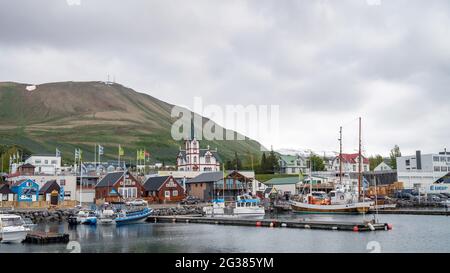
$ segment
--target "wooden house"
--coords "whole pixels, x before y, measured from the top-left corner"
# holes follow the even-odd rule
[[[132,175],[128,172],[124,172],[115,172],[109,173],[100,180],[95,187],[95,199],[97,200],[102,199],[106,202],[115,202],[127,200],[132,200],[137,198],[141,198],[144,194],[145,190],[142,184]]]
[[[38,201],[39,191],[39,186],[36,182],[31,179],[27,179],[23,180],[20,180],[14,183],[11,187],[11,191],[15,194],[17,195],[17,201],[20,202],[25,201],[27,202]]]
[[[14,194],[9,187],[9,185],[7,184],[0,184],[0,201],[5,202],[10,201],[14,201]]]
[[[50,201],[52,192],[55,191],[59,193],[61,189],[60,185],[58,184],[56,180],[52,180],[47,182],[40,188],[39,195],[41,196],[41,200],[44,201]]]
[[[159,176],[157,177],[150,177],[146,180],[144,184],[145,192],[145,196],[148,201],[161,203],[164,202],[179,202],[185,198],[185,192],[183,187],[175,180],[173,176]]]

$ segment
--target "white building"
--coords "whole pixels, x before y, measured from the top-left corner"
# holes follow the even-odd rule
[[[342,172],[345,173],[355,173],[359,172],[359,163],[360,161],[359,154],[355,153],[357,154],[342,154]],[[338,156],[334,158],[332,165],[332,169],[337,172],[339,172],[340,168],[340,156]],[[363,156],[362,157],[362,172],[366,172],[369,171],[369,160]]]
[[[307,159],[299,155],[281,155],[280,158],[279,163],[280,169],[280,173],[287,174],[299,174],[300,172],[305,173],[307,172]]]
[[[61,170],[61,158],[59,155],[58,157],[54,155],[33,155],[31,156],[25,160],[25,164],[26,163],[32,164],[35,168],[35,174],[41,174],[54,175],[58,174]]]
[[[433,183],[450,172],[450,152],[444,152],[436,154],[422,154],[421,151],[417,151],[415,155],[398,157],[396,160],[397,166],[398,180],[404,183],[404,188],[417,188],[419,187],[423,189],[428,188]]]
[[[392,168],[384,162],[381,162],[379,165],[374,168],[374,171],[388,171],[392,170]]]
[[[185,150],[180,149],[179,153],[177,157],[177,171],[195,171],[197,172],[202,171],[220,171],[220,163],[218,155],[217,150],[211,150],[209,146],[205,149],[201,149],[199,142],[195,137],[190,140],[185,140]]]

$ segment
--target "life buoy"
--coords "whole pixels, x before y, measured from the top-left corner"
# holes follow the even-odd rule
[[[342,195],[340,197],[341,200],[344,200],[345,197]]]

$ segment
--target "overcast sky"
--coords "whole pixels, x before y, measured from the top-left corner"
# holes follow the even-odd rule
[[[386,154],[397,143],[405,155],[419,149],[426,153],[437,152],[450,145],[450,1],[374,0],[333,1],[320,0],[246,1],[242,0],[202,1],[175,0],[145,1],[80,0],[80,5],[68,5],[66,0],[12,1],[0,0],[0,81],[15,81],[35,84],[59,81],[106,80],[108,74],[115,75],[117,82],[141,92],[147,93],[168,102],[192,107],[194,95],[201,97],[206,104],[280,105],[280,133],[278,139],[269,139],[264,136],[254,136],[268,147],[280,148],[312,149],[318,152],[338,150],[338,131],[340,125],[344,125],[344,147],[348,153],[357,149],[357,116],[363,117],[363,139],[365,154]]]

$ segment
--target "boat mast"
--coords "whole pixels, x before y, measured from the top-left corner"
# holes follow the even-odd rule
[[[340,136],[339,140],[340,144],[339,163],[339,180],[342,187],[342,170],[343,166],[342,159],[342,125],[340,128]]]
[[[361,189],[362,171],[362,161],[363,163],[362,154],[362,142],[361,137],[362,133],[361,128],[361,117],[359,117],[359,159],[358,163],[359,167],[358,180],[358,201],[362,200],[361,199],[360,195],[361,193]]]

